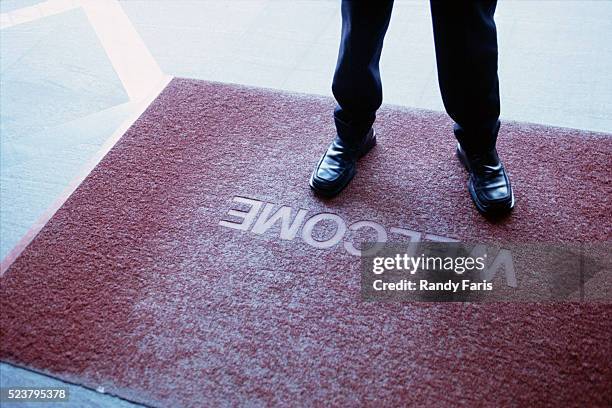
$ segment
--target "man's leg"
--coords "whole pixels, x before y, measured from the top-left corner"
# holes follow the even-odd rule
[[[484,148],[494,146],[497,132],[500,111],[499,88],[497,70],[498,61],[497,36],[494,15],[497,0],[472,0],[464,2],[432,0],[431,4],[439,83],[445,108],[448,113],[460,128],[457,136],[464,147]]]
[[[500,101],[499,97],[497,33],[494,18],[496,0],[473,0],[462,2],[439,0],[431,0],[431,4],[439,83],[445,108],[447,112],[455,122],[454,132],[459,142],[457,154],[470,173],[469,191],[478,209],[484,213],[497,213],[509,211],[515,203],[508,177],[496,151],[496,141],[499,130]]]
[[[348,140],[363,137],[374,122],[376,110],[382,105],[382,86],[379,68],[379,63],[383,46],[384,37],[389,25],[393,4],[393,0],[343,0],[341,8],[342,12],[342,34],[337,64],[333,80],[332,90],[338,105],[334,112],[334,116],[339,136]]]
[[[337,102],[334,113],[337,135],[317,165],[310,180],[310,186],[318,193],[325,196],[337,195],[352,179],[356,172],[356,161],[374,146],[376,140],[372,126],[374,122],[376,111],[382,103],[382,87],[379,69],[379,62],[382,50],[384,37],[389,24],[393,4],[393,0],[343,0],[341,5],[342,15],[342,33],[338,59],[332,86],[332,90]]]

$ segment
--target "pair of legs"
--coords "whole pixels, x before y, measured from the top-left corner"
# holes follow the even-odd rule
[[[431,0],[431,6],[439,83],[446,111],[455,122],[454,133],[461,146],[460,153],[469,152],[472,159],[475,155],[496,155],[495,145],[499,127],[500,102],[497,69],[498,61],[497,36],[494,18],[496,0],[471,0],[467,1]],[[346,156],[357,159],[376,143],[372,129],[377,109],[382,105],[382,87],[379,65],[384,39],[392,14],[393,0],[342,0],[342,38],[332,88],[337,104],[334,114],[338,140],[334,141],[320,162],[311,180],[311,186],[316,190],[334,195],[344,187],[333,180],[335,174],[345,178],[351,171],[343,160]],[[485,162],[495,165],[495,158],[487,157]],[[504,172],[502,179],[508,180]],[[327,168],[331,173],[324,175]]]
[[[496,138],[500,108],[497,68],[498,59],[496,26],[493,19],[497,0],[452,1],[444,0],[431,0],[431,6],[439,83],[445,108],[450,117],[461,127],[462,132],[457,132],[461,143],[466,147],[484,148],[493,146]],[[342,5],[342,33],[340,50],[332,87],[333,92],[338,104],[334,114],[339,137],[350,139],[362,136],[373,124],[376,112],[382,102],[382,87],[379,66],[384,37],[391,17],[393,0],[362,1],[358,0],[343,0]]]

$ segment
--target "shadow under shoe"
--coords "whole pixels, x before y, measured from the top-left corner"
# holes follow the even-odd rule
[[[495,148],[489,150],[484,152],[466,152],[458,142],[456,154],[458,158],[465,167],[469,173],[468,188],[472,199],[476,207],[482,214],[495,216],[508,213],[514,206],[514,197],[509,178]]]
[[[350,182],[356,174],[356,166],[357,160],[369,152],[376,144],[376,133],[372,127],[360,143],[349,143],[336,136],[318,163],[310,179],[309,186],[319,195],[329,198],[339,194]]]

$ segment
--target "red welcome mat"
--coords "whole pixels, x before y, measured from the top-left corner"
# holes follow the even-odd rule
[[[1,360],[153,406],[283,405],[354,406],[406,405],[607,406],[612,399],[611,303],[386,303],[361,301],[359,263],[355,243],[383,230],[390,240],[446,240],[525,242],[610,242],[612,138],[608,135],[518,123],[503,123],[498,147],[513,181],[517,204],[512,216],[497,222],[486,221],[474,209],[466,189],[467,175],[455,158],[451,122],[444,114],[386,106],[377,115],[378,146],[360,162],[358,175],[339,198],[318,200],[307,187],[309,175],[333,135],[332,99],[176,78],[113,148],[1,278]],[[609,293],[611,272],[607,269],[590,279]]]

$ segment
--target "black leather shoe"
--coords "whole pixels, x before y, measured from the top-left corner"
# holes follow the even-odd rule
[[[479,211],[486,215],[500,215],[509,212],[514,206],[514,197],[509,178],[499,158],[495,148],[487,152],[466,152],[459,143],[457,146],[457,155],[470,174],[468,188],[473,201]]]
[[[372,127],[363,140],[359,143],[352,144],[344,141],[337,136],[330,145],[325,153],[320,160],[313,173],[309,183],[311,187],[316,193],[325,197],[333,197],[342,191],[349,183],[356,173],[356,164],[357,160],[369,152],[376,145],[376,134]]]

